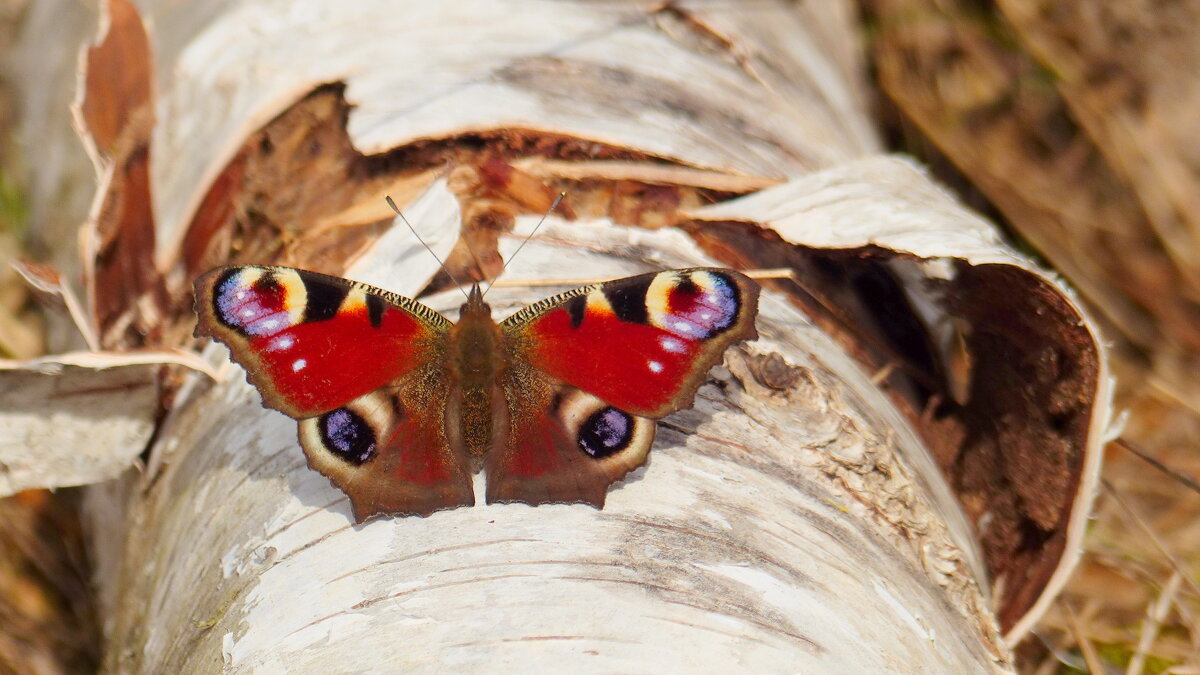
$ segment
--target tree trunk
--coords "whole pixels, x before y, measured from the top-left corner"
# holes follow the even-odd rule
[[[649,463],[612,488],[603,511],[580,505],[491,505],[354,524],[346,497],[304,464],[293,421],[267,409],[219,344],[203,347],[224,381],[171,371],[166,409],[140,473],[91,488],[88,501],[111,672],[502,670],[841,672],[1011,672],[1010,644],[1026,632],[1070,569],[1078,548],[1109,412],[1103,354],[1089,322],[1064,289],[900,159],[882,157],[865,109],[851,2],[776,3],[356,2],[139,3],[111,0],[98,45],[87,55],[77,118],[102,181],[81,241],[96,332],[108,349],[189,344],[191,279],[221,262],[278,262],[349,276],[421,300],[452,317],[461,298],[406,228],[391,220],[382,196],[390,193],[456,276],[491,276],[511,262],[488,299],[498,317],[549,294],[519,280],[600,279],[679,266],[788,267],[793,278],[764,282],[756,342],[732,348],[701,389],[694,407],[662,419]],[[559,189],[568,200],[530,239],[533,227]]]

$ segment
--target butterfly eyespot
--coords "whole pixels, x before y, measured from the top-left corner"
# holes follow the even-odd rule
[[[707,340],[731,328],[736,321],[741,304],[737,285],[723,275],[709,271],[698,271],[675,280],[675,284],[666,290],[665,314],[668,319],[665,328],[679,336]]]
[[[303,294],[297,294],[296,287],[299,283],[299,277],[253,268],[231,268],[221,275],[214,284],[212,298],[213,315],[221,324],[246,336],[271,336],[295,324],[301,316],[295,307],[303,304]]]
[[[686,344],[709,340],[734,327],[742,310],[742,300],[737,282],[719,272],[707,270],[691,270],[657,275],[651,282],[645,296],[649,324],[667,331],[671,336],[663,336],[662,347],[669,352],[684,353]]]
[[[376,448],[376,438],[373,430],[366,420],[347,408],[339,408],[320,417],[318,421],[318,428],[324,447],[339,458],[353,465],[362,465],[374,455]]]
[[[625,449],[633,438],[634,421],[631,415],[612,407],[605,407],[591,414],[580,427],[578,434],[578,442],[582,450],[595,459],[602,459]]]

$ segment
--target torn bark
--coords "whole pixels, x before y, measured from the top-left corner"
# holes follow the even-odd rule
[[[392,194],[459,278],[485,278],[513,254],[555,192],[569,198],[507,268],[508,278],[610,278],[652,269],[703,264],[793,268],[797,279],[766,284],[755,343],[733,349],[701,389],[694,408],[663,419],[649,464],[610,491],[606,507],[487,505],[353,526],[346,498],[304,465],[291,419],[258,407],[258,395],[236,376],[214,385],[196,376],[176,379],[143,475],[92,489],[90,502],[111,672],[414,669],[449,664],[466,669],[538,668],[643,671],[736,667],[761,671],[1011,672],[1008,644],[1025,633],[1072,565],[1090,500],[1108,408],[1103,354],[1087,319],[1054,279],[1003,245],[990,229],[900,160],[880,158],[859,91],[850,3],[756,3],[753,11],[717,3],[362,2],[335,10],[294,2],[212,3],[199,25],[152,4],[144,8],[154,39],[141,41],[142,22],[112,21],[103,40],[153,45],[145,72],[159,72],[154,116],[127,114],[128,126],[104,133],[146,153],[111,154],[88,237],[123,255],[87,250],[94,318],[109,347],[188,343],[191,279],[217,262],[277,262],[345,275],[422,300],[452,316],[459,299],[416,242],[388,216],[381,195]],[[498,317],[550,293],[509,286],[488,294]],[[156,273],[115,285],[96,282],[133,261]],[[131,187],[151,201],[152,209],[115,208]],[[204,355],[223,365],[224,349],[209,345]],[[137,167],[136,181],[122,183],[120,166]]]

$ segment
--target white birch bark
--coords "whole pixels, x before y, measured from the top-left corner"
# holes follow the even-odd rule
[[[648,465],[613,487],[603,511],[577,505],[496,505],[353,525],[347,498],[306,467],[291,420],[265,408],[218,345],[204,353],[229,376],[215,386],[198,375],[187,379],[158,435],[146,473],[92,489],[89,504],[105,616],[108,672],[614,671],[889,672],[1011,672],[1011,656],[991,611],[984,567],[970,527],[919,437],[857,363],[783,298],[764,291],[756,342],[732,349],[689,409],[664,419]],[[854,163],[878,150],[861,97],[851,3],[593,3],[510,1],[322,3],[304,0],[139,4],[153,37],[158,83],[152,162],[159,268],[182,288],[177,267],[183,232],[209,185],[251,133],[322,82],[345,81],[353,109],[347,126],[357,148],[370,153],[471,131],[516,128],[583,138],[722,173],[781,182],[777,189],[695,214],[776,227],[786,242],[840,248],[880,244],[914,258],[1002,264],[1043,275],[907,166],[887,158]],[[684,233],[620,228],[605,220],[567,223],[552,217],[509,267],[510,278],[612,277],[658,268],[711,263]],[[393,227],[347,274],[407,295],[421,289],[434,269],[420,258],[406,231]],[[459,223],[458,205],[442,181],[435,181],[410,209],[409,218],[447,247]],[[845,213],[846,204],[901,184],[918,191],[920,200],[881,199],[858,219]],[[764,386],[752,366],[767,356],[787,362],[796,378],[784,388]],[[1101,371],[1086,449],[1094,457],[1107,418],[1107,378]],[[498,286],[488,295],[498,317],[546,293]],[[500,247],[509,256],[535,221],[526,216]],[[1097,459],[1090,459],[1075,514],[1086,511]],[[452,316],[461,296],[451,291],[428,301]],[[791,223],[837,223],[838,241],[831,232]]]

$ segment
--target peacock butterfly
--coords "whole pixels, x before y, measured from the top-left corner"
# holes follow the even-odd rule
[[[475,503],[471,474],[486,471],[486,502],[585,503],[602,508],[609,485],[645,462],[656,428],[654,420],[690,405],[703,378],[731,344],[758,336],[754,327],[759,287],[739,272],[708,268],[670,270],[585,286],[536,302],[497,324],[476,283],[455,324],[420,302],[354,281],[292,268],[264,266],[230,266],[213,269],[195,281],[197,336],[210,336],[226,344],[268,406],[299,421],[299,438],[310,465],[349,495],[358,522],[377,514],[421,515]]]

